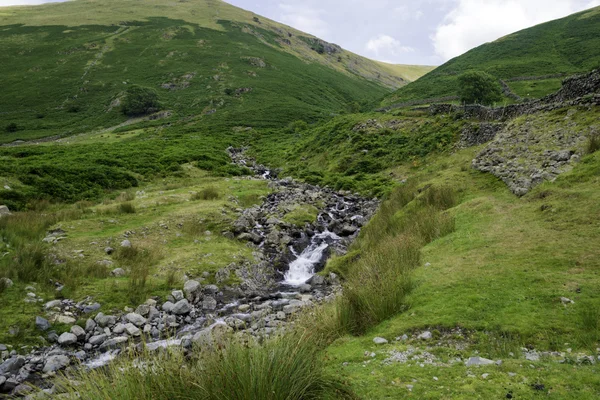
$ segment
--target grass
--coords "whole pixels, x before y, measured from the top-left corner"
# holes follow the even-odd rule
[[[59,385],[67,394],[67,398],[85,398],[93,400],[124,399],[203,399],[263,399],[267,400],[322,399],[351,399],[355,398],[347,388],[338,379],[323,372],[323,363],[319,349],[319,339],[307,332],[295,332],[269,340],[262,345],[251,344],[247,345],[234,341],[223,341],[222,347],[212,351],[205,349],[201,352],[197,349],[188,357],[177,351],[168,351],[146,357],[143,368],[133,368],[128,362],[110,366],[107,372],[99,371],[87,372],[77,379],[77,384],[72,380],[66,380]]]
[[[600,60],[600,56],[596,50],[600,45],[598,30],[600,15],[596,8],[571,15],[565,18],[549,22],[511,34],[490,43],[485,44],[449,61],[418,80],[400,89],[382,101],[383,106],[420,99],[439,98],[458,94],[457,76],[469,70],[479,70],[487,72],[499,79],[538,76],[561,73],[571,74],[587,72],[595,68]],[[513,82],[509,84],[518,95],[526,97],[541,97],[548,94],[557,87],[558,81],[550,79],[541,81]]]
[[[585,153],[588,154],[592,154],[600,150],[600,134],[596,133],[594,133],[588,138],[587,143],[585,149]]]
[[[199,192],[193,194],[191,198],[191,200],[214,200],[219,199],[220,195],[217,189],[213,187],[209,187],[203,189]]]
[[[315,206],[309,205],[297,205],[289,212],[284,215],[283,221],[289,224],[297,226],[302,227],[307,223],[313,223],[317,218],[319,211]]]

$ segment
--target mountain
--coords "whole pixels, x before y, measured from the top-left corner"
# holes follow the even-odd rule
[[[4,84],[4,94],[0,100],[4,123],[16,125],[18,131],[0,135],[0,142],[70,134],[115,126],[128,120],[120,112],[119,105],[127,88],[133,84],[156,89],[163,108],[172,120],[183,117],[193,120],[204,119],[210,126],[276,126],[301,118],[310,120],[344,110],[351,102],[369,103],[429,71],[428,67],[389,65],[366,59],[312,36],[217,0],[201,0],[172,2],[125,0],[78,0],[32,7],[9,7],[0,9],[0,50],[3,55],[0,66]]]
[[[505,81],[513,92],[522,97],[541,97],[559,89],[562,78],[575,73],[590,71],[600,65],[600,6],[564,18],[539,25],[508,35],[490,43],[485,44],[449,61],[416,81],[398,90],[383,100],[382,105],[387,106],[399,103],[424,101],[457,95],[457,76],[469,70],[483,70]]]

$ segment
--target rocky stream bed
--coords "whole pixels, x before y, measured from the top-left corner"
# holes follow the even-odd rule
[[[332,299],[341,288],[338,277],[333,274],[316,276],[332,253],[344,254],[363,226],[377,209],[378,201],[298,182],[290,178],[280,179],[277,174],[246,156],[244,149],[229,149],[233,163],[250,168],[259,179],[267,179],[273,191],[261,205],[243,210],[230,230],[221,233],[225,236],[248,242],[255,250],[256,262],[225,266],[215,274],[216,284],[205,284],[204,277],[187,278],[182,290],[173,290],[166,300],[155,298],[117,315],[108,315],[102,312],[102,306],[91,299],[79,302],[66,299],[47,302],[44,306],[44,315],[36,317],[36,324],[50,345],[38,349],[14,348],[0,344],[0,395],[35,398],[30,392],[33,386],[42,387],[47,394],[54,394],[53,378],[57,372],[74,368],[99,368],[105,366],[127,349],[154,351],[173,346],[189,349],[194,345],[211,346],[229,333],[258,339],[270,336],[292,322],[295,314],[303,309]],[[284,222],[284,216],[300,204],[319,209],[315,222],[300,226]],[[51,329],[51,322],[71,325],[70,330],[59,335]],[[222,283],[234,273],[242,284],[234,287]],[[132,246],[133,239],[124,238],[120,246]],[[88,316],[84,328],[74,323]]]

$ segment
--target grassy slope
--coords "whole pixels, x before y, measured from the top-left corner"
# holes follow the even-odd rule
[[[570,74],[589,71],[600,64],[600,56],[597,51],[600,46],[600,8],[595,8],[560,19],[543,24],[506,36],[491,43],[485,44],[447,62],[417,81],[405,86],[383,100],[382,105],[388,105],[407,101],[457,95],[456,76],[468,70],[476,69],[485,71],[501,79],[520,77],[541,76],[549,74],[564,73]],[[539,96],[548,94],[555,90],[555,87],[548,87],[546,91],[535,93]],[[526,96],[528,92],[519,90],[521,85],[514,85],[518,94]]]
[[[490,176],[470,169],[470,161],[479,149],[471,148],[446,157],[432,157],[421,167],[406,165],[397,168],[396,174],[416,179],[421,187],[429,184],[450,185],[460,192],[461,203],[450,211],[457,221],[455,232],[426,246],[422,253],[422,265],[414,273],[415,289],[408,298],[409,310],[371,330],[365,337],[340,339],[329,348],[330,372],[340,374],[363,399],[393,398],[409,393],[405,385],[413,385],[415,398],[492,398],[514,392],[515,398],[538,398],[531,384],[544,383],[548,398],[592,399],[600,394],[596,367],[548,360],[527,363],[521,356],[521,347],[565,352],[569,349],[596,357],[600,331],[599,297],[597,290],[600,284],[600,253],[596,244],[600,241],[598,226],[600,210],[596,195],[600,190],[600,152],[588,156],[570,172],[561,176],[553,183],[544,183],[521,200],[511,194],[503,184]],[[420,332],[428,328],[446,332],[458,327],[472,333],[454,340],[435,340],[425,343],[417,340],[378,347],[373,345],[372,338],[379,335],[391,340],[406,333]],[[391,349],[405,350],[410,346],[435,354],[445,365],[419,367],[419,361],[387,366],[380,363]],[[475,356],[478,352],[482,357],[506,360],[502,367],[467,368],[461,363],[451,363],[453,358]],[[552,113],[528,118],[537,123],[553,120]],[[572,298],[576,304],[564,306],[560,297]],[[362,355],[365,351],[378,353],[374,360]],[[487,380],[480,377],[486,372],[491,374]]]

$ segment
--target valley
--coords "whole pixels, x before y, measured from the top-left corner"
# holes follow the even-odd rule
[[[220,1],[150,2],[139,8],[131,0],[76,0],[64,3],[0,9],[0,48],[6,56],[0,63],[6,89],[0,101],[0,398],[121,400],[136,399],[490,399],[594,399],[600,397],[600,261],[600,76],[596,46],[598,7],[530,28],[476,48],[437,68],[379,63],[349,52],[336,45]],[[460,101],[456,76],[474,69],[488,72],[501,95],[489,106]],[[556,51],[546,55],[544,47],[551,40]]]

